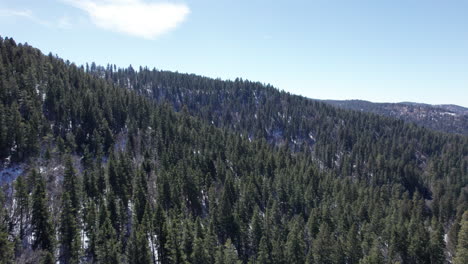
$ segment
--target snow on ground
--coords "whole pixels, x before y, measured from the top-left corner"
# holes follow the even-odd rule
[[[442,112],[439,114],[444,115],[456,116],[456,113],[446,112]]]
[[[83,249],[87,249],[89,245],[89,239],[86,233],[86,231],[85,233],[83,229],[81,233],[82,239],[82,247]]]
[[[153,242],[156,241],[157,241],[157,236],[155,235],[152,237],[154,238],[148,237],[148,243],[153,256],[157,259],[158,259],[158,252],[156,243]]]

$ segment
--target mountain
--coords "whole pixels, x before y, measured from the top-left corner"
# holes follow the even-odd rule
[[[360,100],[325,100],[323,101],[337,107],[358,111],[363,111],[391,117],[414,123],[418,125],[442,132],[463,134],[468,136],[468,108],[455,105],[433,105],[409,102],[393,103],[376,103]]]
[[[468,208],[468,136],[439,133],[392,118],[336,108],[330,105],[280,91],[270,86],[243,80],[227,81],[157,70],[92,66],[79,66],[10,39],[0,39],[0,183],[0,262],[45,263],[366,263],[385,262],[416,263],[444,263],[464,254],[463,240],[467,217],[462,216]]]

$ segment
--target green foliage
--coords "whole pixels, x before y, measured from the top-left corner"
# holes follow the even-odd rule
[[[147,234],[144,231],[142,225],[137,225],[133,230],[130,240],[128,248],[129,248],[128,257],[128,262],[138,264],[148,264],[152,263],[152,261],[149,250]]]
[[[35,185],[32,197],[32,210],[31,219],[32,231],[35,238],[32,245],[34,249],[39,249],[51,252],[53,252],[54,248],[54,232],[53,227],[50,220],[49,209],[47,203],[45,184],[44,180],[40,174],[33,170],[31,174],[31,178],[35,179]]]
[[[197,76],[143,69],[90,66],[80,67],[50,55],[46,56],[27,45],[18,45],[8,38],[0,40],[0,159],[21,163],[31,170],[30,176],[16,178],[15,187],[5,186],[8,191],[0,215],[0,253],[11,257],[14,240],[17,246],[15,261],[23,257],[31,247],[35,255],[46,250],[44,261],[58,260],[67,263],[279,263],[438,263],[446,261],[444,252],[447,248],[462,264],[466,229],[462,214],[468,207],[466,187],[468,183],[468,137],[438,133],[379,116],[337,109],[322,103],[281,92],[268,85],[241,80],[221,81]],[[448,249],[443,241],[444,228],[450,228]],[[28,244],[28,237],[33,237],[32,245]],[[56,251],[54,237],[59,238]]]
[[[13,263],[14,258],[13,243],[9,240],[8,235],[6,222],[6,218],[7,216],[5,210],[2,208],[5,208],[5,202],[3,192],[0,188],[0,209],[0,223],[0,263],[2,264],[6,264]]]
[[[117,264],[122,263],[121,246],[117,239],[115,230],[112,225],[107,213],[104,208],[101,212],[101,216],[104,220],[101,224],[97,235],[96,248],[96,257],[97,263],[113,263]]]
[[[460,225],[461,227],[458,236],[458,240],[454,261],[454,263],[457,264],[467,263],[468,261],[468,211],[465,211],[462,217],[462,219]]]

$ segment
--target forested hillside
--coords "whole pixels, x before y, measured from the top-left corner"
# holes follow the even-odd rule
[[[447,261],[466,264],[468,228],[468,137],[439,133],[376,115],[338,109],[323,103],[285,93],[268,86],[243,80],[225,81],[168,72],[97,67],[79,67],[69,62],[6,38],[0,40],[0,150],[2,191],[0,197],[0,263],[210,263],[443,263]],[[14,166],[21,168],[19,176],[7,176]]]
[[[428,128],[444,132],[468,135],[468,109],[460,106],[452,105],[432,105],[408,102],[398,103],[376,103],[360,100],[326,100],[324,101],[330,104],[342,108],[373,113],[396,118],[401,119],[407,122],[411,122]]]
[[[341,110],[320,102],[278,91],[272,87],[239,79],[235,81],[222,81],[199,76],[146,69],[142,68],[137,72],[131,67],[124,69],[116,69],[110,66],[106,68],[93,65],[87,71],[113,84],[127,87],[160,102],[170,103],[177,112],[184,106],[194,116],[223,128],[238,132],[250,139],[264,139],[276,146],[282,146],[294,151],[311,151],[312,157],[321,169],[331,169],[339,175],[365,178],[378,184],[382,184],[390,181],[402,183],[411,192],[417,190],[428,198],[430,186],[429,179],[442,172],[437,172],[435,161],[448,156],[457,161],[462,175],[467,168],[467,160],[466,137],[436,133],[393,119],[372,114]],[[425,173],[429,177],[420,177]],[[466,182],[458,182],[463,186]],[[454,144],[448,142],[460,142]]]

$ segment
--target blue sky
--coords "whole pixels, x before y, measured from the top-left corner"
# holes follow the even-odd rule
[[[237,77],[271,84],[280,89],[313,98],[324,99],[360,99],[381,102],[413,101],[436,104],[448,103],[468,106],[468,1],[398,0],[311,0],[307,1],[219,0],[175,1],[135,0],[0,0],[0,35],[12,37],[18,42],[27,42],[47,53],[51,52],[78,64],[93,62],[103,65],[111,63],[124,68],[130,64],[136,68],[141,65],[159,69],[193,73],[215,78],[232,79]]]

